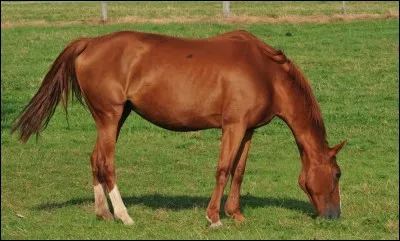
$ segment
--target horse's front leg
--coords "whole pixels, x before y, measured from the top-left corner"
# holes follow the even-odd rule
[[[227,216],[233,217],[236,221],[240,222],[245,220],[245,219],[240,210],[239,200],[240,198],[240,190],[241,184],[243,180],[248,153],[251,144],[251,140],[254,130],[250,130],[246,132],[246,133],[242,141],[242,143],[238,152],[234,163],[231,172],[231,186],[229,195],[227,200],[225,204],[225,212]]]
[[[222,129],[222,140],[219,158],[219,161],[216,174],[216,185],[212,196],[210,201],[206,212],[206,216],[207,220],[211,223],[211,228],[217,227],[222,225],[219,214],[222,195],[230,173],[232,168],[233,162],[236,156],[242,141],[244,135],[246,131],[246,127],[244,123],[240,122],[241,123],[229,124],[225,124]]]

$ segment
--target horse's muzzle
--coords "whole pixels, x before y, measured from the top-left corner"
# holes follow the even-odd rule
[[[341,211],[339,206],[337,207],[333,207],[329,209],[322,213],[321,217],[323,217],[329,219],[340,219]]]

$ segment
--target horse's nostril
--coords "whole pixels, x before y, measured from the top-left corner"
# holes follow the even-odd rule
[[[323,217],[329,219],[339,219],[340,217],[340,212],[338,212],[334,210],[329,210],[325,212],[322,216]]]

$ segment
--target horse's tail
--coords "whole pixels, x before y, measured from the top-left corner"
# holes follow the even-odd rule
[[[40,131],[44,130],[54,113],[58,104],[61,99],[67,115],[67,106],[69,93],[71,89],[73,93],[72,97],[76,97],[82,104],[81,90],[76,79],[74,64],[78,55],[83,52],[87,45],[89,38],[83,38],[75,41],[68,45],[57,58],[52,65],[49,71],[46,75],[38,91],[28,104],[18,116],[19,120],[12,128],[11,133],[13,133],[19,129],[20,131],[20,140],[25,143],[29,139],[32,134],[38,135]]]

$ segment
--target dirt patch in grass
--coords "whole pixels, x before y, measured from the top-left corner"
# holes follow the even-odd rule
[[[233,15],[227,18],[221,17],[198,17],[190,18],[184,17],[162,18],[145,18],[133,16],[130,16],[118,18],[110,18],[107,22],[107,24],[136,23],[156,23],[160,24],[171,23],[205,22],[216,22],[226,24],[240,24],[267,23],[281,23],[285,22],[292,23],[326,23],[340,21],[348,21],[372,19],[399,18],[399,11],[392,11],[385,14],[348,14],[344,15],[340,14],[328,15],[294,16],[281,16],[277,17],[261,16],[237,16]],[[104,23],[99,19],[94,19],[90,20],[62,21],[52,22],[48,22],[44,20],[40,20],[20,22],[7,22],[1,23],[1,28],[10,28],[22,26],[63,26],[83,24],[93,25],[102,24]]]

